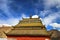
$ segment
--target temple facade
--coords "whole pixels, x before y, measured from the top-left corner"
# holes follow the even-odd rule
[[[11,40],[11,39],[14,40],[50,40],[50,35],[47,31],[44,25],[43,26],[41,19],[40,21],[40,17],[35,18],[29,17],[31,18],[22,18],[22,20],[20,20],[18,24],[14,26],[12,30],[7,33],[6,32],[7,38]]]

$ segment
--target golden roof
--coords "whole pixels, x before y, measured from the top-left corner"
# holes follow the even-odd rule
[[[6,34],[4,32],[0,31],[0,38],[7,38]]]
[[[2,31],[6,33],[7,33],[12,29],[14,28],[12,27],[0,27],[0,31]]]
[[[7,35],[20,35],[18,36],[23,35],[31,35],[34,36],[32,35],[40,36],[38,35],[43,36],[48,36],[49,34],[46,29],[44,25],[43,25],[41,20],[39,19],[41,18],[27,18],[26,20],[26,18],[22,20],[13,28],[15,29],[12,29],[9,33],[8,31]]]
[[[4,33],[8,33],[11,29],[14,29],[11,27],[0,27],[0,38],[7,38],[6,34]]]
[[[22,30],[16,29],[18,30],[12,30],[6,34],[9,35],[20,35],[18,36],[25,35],[30,35],[35,36],[33,35],[40,36],[38,35],[43,36],[49,36],[49,33],[45,30],[44,29],[40,30],[28,30],[30,29],[26,30],[27,29],[24,30],[20,29]]]
[[[15,27],[27,26],[38,26],[42,27],[43,26],[42,21],[38,18],[23,18],[23,19],[19,21],[19,22]]]
[[[22,27],[27,26],[29,26],[27,27],[32,26],[42,26],[40,27],[44,26],[40,23],[21,23],[17,25],[15,26],[17,27],[19,27],[24,26]]]

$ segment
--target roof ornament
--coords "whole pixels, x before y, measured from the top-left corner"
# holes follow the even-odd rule
[[[32,18],[31,14],[30,16],[30,20]]]

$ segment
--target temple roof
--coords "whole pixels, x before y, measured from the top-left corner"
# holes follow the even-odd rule
[[[13,28],[13,30],[7,33],[7,35],[20,35],[18,36],[24,35],[28,35],[29,37],[29,35],[33,36],[37,35],[35,36],[40,36],[38,35],[43,36],[49,36],[49,34],[46,30],[42,29],[42,30],[37,29],[39,30],[28,30],[30,29],[26,30],[27,29],[23,30],[21,29],[20,31],[19,29],[15,30]]]
[[[12,27],[0,27],[0,31],[4,31],[2,32],[7,33],[12,29],[14,28]]]
[[[0,38],[7,38],[6,34],[4,32],[0,31]]]
[[[31,18],[26,18],[28,19],[24,18],[21,20],[19,22],[14,28],[15,29],[12,29],[9,33],[8,31],[7,35],[19,35],[17,36],[26,35],[36,36],[34,35],[39,36],[49,36],[49,34],[46,29],[44,25],[43,26],[42,22],[39,17],[36,18],[32,17],[34,18],[29,17]]]
[[[24,26],[22,27],[27,26],[38,26],[42,27],[43,26],[42,22],[39,17],[34,18],[33,16],[33,18],[31,17],[29,18],[24,18],[21,20],[19,22],[15,27],[19,27]]]
[[[21,24],[23,23],[16,25],[16,27],[19,27],[24,26],[22,27],[27,26],[29,27],[30,26],[34,27],[32,26],[38,26],[42,27],[45,26],[40,23],[25,23]]]

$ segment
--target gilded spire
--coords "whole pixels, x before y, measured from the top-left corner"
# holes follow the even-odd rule
[[[32,17],[32,15],[30,15],[30,20]]]

